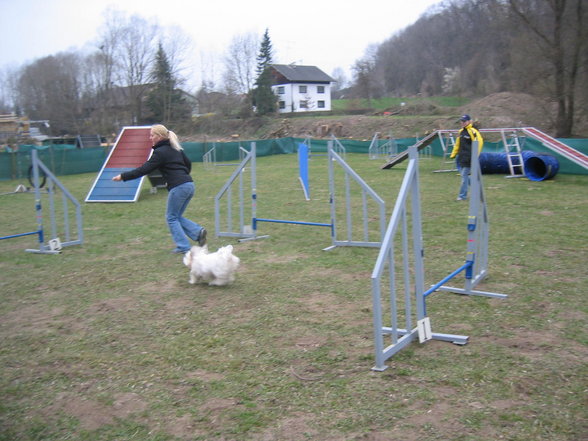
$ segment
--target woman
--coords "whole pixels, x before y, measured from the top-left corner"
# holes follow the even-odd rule
[[[198,224],[184,217],[183,214],[195,192],[195,186],[190,175],[191,169],[191,162],[185,154],[179,142],[176,134],[160,124],[151,127],[150,137],[153,147],[153,153],[148,161],[136,169],[122,173],[112,178],[113,181],[125,181],[135,179],[148,174],[157,169],[160,171],[167,185],[168,195],[166,213],[166,218],[172,238],[177,247],[171,252],[177,254],[184,254],[191,249],[188,237],[202,246],[206,243],[206,230]]]

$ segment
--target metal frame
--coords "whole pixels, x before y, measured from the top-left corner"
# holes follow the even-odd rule
[[[389,139],[380,145],[379,138],[380,133],[376,132],[372,140],[368,149],[368,153],[369,159],[379,159],[383,157],[389,159],[397,155],[398,153],[398,146],[396,140],[390,132]]]
[[[215,166],[233,166],[237,165],[246,157],[247,151],[241,146],[239,141],[238,149],[239,157],[239,162],[233,163],[218,163],[216,155],[216,143],[213,143],[213,147],[205,153],[202,158],[203,164],[206,169],[209,169]]]
[[[331,245],[323,250],[330,250],[338,246],[351,246],[380,247],[385,227],[385,203],[348,165],[339,154],[334,151],[333,141],[329,141],[327,147],[331,212],[331,218],[329,223],[296,221],[279,219],[272,219],[257,217],[256,170],[256,144],[251,142],[251,150],[239,165],[215,197],[215,231],[217,237],[235,237],[242,241],[259,239],[269,237],[258,233],[258,223],[284,223],[313,226],[327,227],[331,229]],[[359,240],[353,238],[353,219],[351,207],[351,184],[352,180],[361,187],[363,237]],[[344,172],[345,196],[344,207],[345,223],[337,221],[337,204],[335,191],[334,164],[340,165]],[[369,241],[369,220],[367,203],[370,198],[377,203],[380,235],[377,241]],[[250,174],[251,204],[247,209],[244,198],[244,180],[243,176],[245,169],[249,163]],[[233,187],[237,187],[238,197],[236,204],[233,203]],[[234,222],[233,213],[235,204],[238,208],[238,222]],[[338,238],[339,231],[345,232],[345,239]],[[251,225],[245,225],[245,218],[251,219]],[[225,221],[221,224],[222,213],[226,215]]]
[[[332,245],[324,250],[329,250],[339,246],[381,247],[386,227],[385,202],[345,161],[334,149],[333,141],[329,141],[327,145],[328,151],[329,184],[330,194],[332,233]],[[362,240],[357,240],[353,238],[353,212],[351,200],[351,184],[350,177],[361,188],[362,204]],[[334,164],[338,164],[344,170],[344,186],[345,194],[344,203],[345,223],[338,222],[337,217],[337,206]],[[378,241],[369,241],[369,223],[368,208],[367,204],[369,199],[373,200],[376,204],[379,212],[378,215],[380,236]],[[343,232],[346,239],[342,240],[337,236],[340,231]]]
[[[481,177],[481,173],[477,158],[477,141],[472,144],[472,172],[469,213],[467,226],[468,234],[466,260],[464,264],[427,290],[424,289],[424,267],[418,163],[418,144],[408,148],[409,164],[371,276],[374,339],[376,364],[372,369],[376,371],[382,371],[386,369],[385,361],[418,338],[421,343],[431,339],[446,341],[461,345],[468,343],[468,336],[430,332],[430,321],[426,311],[426,297],[436,291],[449,291],[464,294],[503,298],[507,295],[473,290],[476,285],[486,276],[488,259],[488,218]],[[446,286],[445,283],[465,271],[465,285],[463,289]],[[388,284],[388,300],[384,302],[382,290]],[[401,235],[401,245],[395,244],[395,238],[399,231]],[[397,247],[401,247],[402,251],[399,263],[396,255]],[[384,336],[391,337],[391,343],[385,347]],[[397,277],[397,267],[401,267],[401,277]],[[412,221],[409,229],[408,212]],[[409,242],[410,230],[412,246]],[[410,213],[407,208],[410,203]]]
[[[0,240],[26,236],[31,235],[38,235],[39,249],[26,249],[25,251],[38,254],[58,254],[63,247],[83,244],[83,233],[81,205],[69,192],[48,168],[38,158],[37,150],[32,150],[32,162],[33,178],[35,197],[35,205],[37,224],[38,229],[34,231],[1,237]],[[47,191],[49,202],[50,236],[52,238],[45,242],[45,231],[43,225],[43,213],[39,180],[39,169],[42,170],[47,178]],[[55,187],[58,187],[62,191],[63,214],[63,222],[61,226],[64,237],[64,241],[59,240],[55,203]],[[73,204],[75,211],[76,235],[73,237],[70,227],[69,203]]]

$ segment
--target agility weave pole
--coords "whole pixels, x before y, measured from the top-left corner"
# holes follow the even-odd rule
[[[0,237],[0,240],[33,235],[38,235],[39,249],[27,249],[24,251],[40,254],[58,254],[63,247],[81,244],[83,243],[83,233],[81,207],[79,203],[45,165],[38,158],[37,151],[32,149],[32,164],[33,182],[35,194],[35,205],[37,224],[37,230],[8,236]],[[40,185],[40,176],[39,169],[45,174],[48,184],[47,193],[49,201],[50,239],[45,241],[46,235],[43,224],[43,212]],[[58,236],[58,220],[55,203],[55,190],[56,186],[62,192],[63,216],[62,222],[59,226],[60,232],[63,233],[63,242]],[[70,224],[72,220],[69,212],[70,203],[75,210],[75,215],[73,220],[76,225],[76,236],[72,235]]]
[[[374,342],[376,363],[372,370],[381,371],[386,369],[385,361],[418,338],[420,343],[433,339],[465,346],[469,337],[460,335],[436,333],[431,332],[431,324],[426,309],[426,297],[436,291],[449,291],[463,294],[502,298],[507,295],[473,290],[474,288],[487,274],[488,250],[488,218],[477,154],[472,154],[471,191],[469,213],[467,226],[468,234],[466,260],[464,264],[427,290],[424,287],[424,249],[423,245],[418,167],[418,146],[409,147],[409,162],[390,221],[371,276]],[[465,285],[464,289],[445,286],[446,282],[465,271]],[[395,239],[400,230],[401,237],[400,245],[395,243]],[[385,347],[384,336],[391,338],[391,343]],[[477,141],[472,144],[472,152],[477,152]],[[399,246],[402,252],[398,262],[396,253]],[[388,298],[384,300],[383,290],[388,290]],[[397,268],[402,268],[398,277]],[[409,229],[409,215],[411,220]]]
[[[331,140],[328,145],[329,187],[330,191],[331,217],[330,222],[312,222],[292,220],[263,218],[257,216],[257,212],[256,151],[255,143],[251,143],[251,150],[237,168],[215,197],[215,228],[217,237],[235,237],[242,241],[260,239],[268,236],[258,234],[258,224],[266,222],[273,223],[283,223],[330,228],[332,244],[324,250],[330,250],[338,246],[355,246],[380,247],[385,227],[385,203],[345,162],[334,150]],[[357,210],[362,217],[361,224],[363,230],[361,238],[356,238],[357,229],[354,230],[354,221],[351,203],[351,185],[352,179],[361,189],[362,208]],[[336,200],[334,169],[335,164],[339,165],[344,172],[345,200],[340,208]],[[248,164],[250,173],[251,205],[247,207],[244,198],[244,180],[243,175]],[[370,217],[378,220],[378,239],[369,236]],[[374,201],[378,211],[377,215],[368,216],[368,201]],[[233,194],[238,192],[238,201],[233,201]],[[234,212],[238,212],[238,220],[233,219]],[[251,219],[251,224],[245,224],[245,218]],[[345,222],[337,221],[340,216],[345,218]],[[343,238],[337,236],[343,232]]]

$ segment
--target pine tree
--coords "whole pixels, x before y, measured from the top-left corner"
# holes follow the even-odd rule
[[[261,44],[259,53],[257,57],[257,67],[256,72],[258,76],[252,94],[252,100],[258,115],[263,115],[276,112],[277,108],[276,97],[272,90],[271,68],[272,60],[272,47],[269,32],[266,28]]]
[[[186,118],[189,114],[189,110],[186,102],[181,93],[177,88],[177,81],[172,72],[168,58],[160,42],[156,55],[154,67],[151,73],[152,80],[155,84],[153,89],[149,94],[147,103],[153,115],[153,121],[148,122],[158,122],[166,125],[172,122],[177,122]]]

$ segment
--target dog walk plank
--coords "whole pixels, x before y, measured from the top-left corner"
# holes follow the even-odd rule
[[[402,162],[407,159],[409,155],[408,149],[397,155],[388,162],[381,167],[383,169],[389,169],[394,166]],[[416,143],[417,151],[419,151],[431,144],[437,135],[437,131],[434,131]]]

